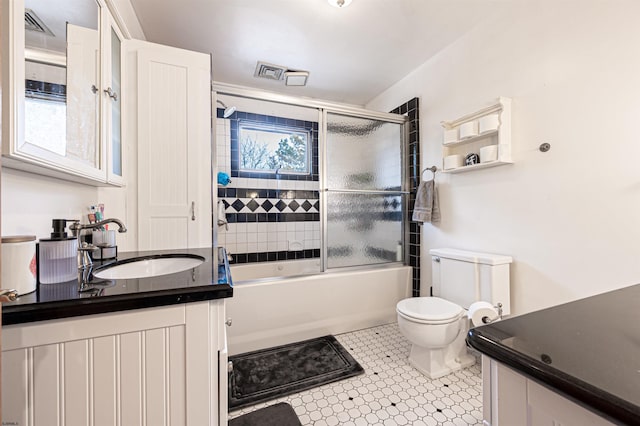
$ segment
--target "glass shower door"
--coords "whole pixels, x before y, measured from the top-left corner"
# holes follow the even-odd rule
[[[404,213],[406,204],[405,179],[403,164],[403,122],[391,122],[326,112],[325,163],[325,202],[326,268],[332,268],[381,264],[404,260]]]

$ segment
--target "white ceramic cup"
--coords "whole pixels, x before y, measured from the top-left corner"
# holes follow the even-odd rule
[[[2,282],[6,288],[13,288],[21,295],[33,292],[36,288],[36,274],[37,270],[36,259],[36,236],[8,236],[2,238],[2,253],[1,257],[3,266],[1,276]]]
[[[492,161],[496,161],[498,157],[498,145],[490,145],[480,148],[480,162],[483,163]]]
[[[479,130],[480,134],[481,134],[497,130],[500,123],[498,114],[492,114],[487,116],[480,118],[479,123]]]
[[[462,155],[450,155],[443,158],[443,167],[445,170],[452,169],[460,167],[462,167],[463,163],[464,160]]]
[[[446,130],[444,132],[443,138],[443,142],[444,144],[453,143],[457,141],[458,139],[458,131],[457,127],[452,129]]]
[[[472,137],[478,135],[478,121],[473,121],[467,122],[460,125],[459,130],[459,136],[460,140]]]

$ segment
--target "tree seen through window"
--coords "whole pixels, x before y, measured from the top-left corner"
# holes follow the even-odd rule
[[[281,128],[263,127],[258,124],[241,123],[239,130],[240,169],[245,171],[278,172],[309,174],[309,133],[304,130]]]

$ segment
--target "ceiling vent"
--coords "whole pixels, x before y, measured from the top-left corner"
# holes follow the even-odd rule
[[[25,9],[25,29],[31,31],[42,33],[47,35],[54,36],[53,32],[47,27],[44,23],[36,14],[33,10],[29,9]]]
[[[267,79],[272,80],[280,80],[282,79],[287,68],[282,66],[261,62],[258,62],[254,75],[254,77]]]

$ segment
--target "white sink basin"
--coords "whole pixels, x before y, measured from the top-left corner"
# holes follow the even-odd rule
[[[152,277],[180,272],[191,269],[200,265],[204,262],[204,258],[199,256],[189,255],[181,255],[171,254],[128,259],[116,262],[115,264],[98,268],[94,271],[93,276],[100,279],[112,280],[119,279],[131,279]]]

